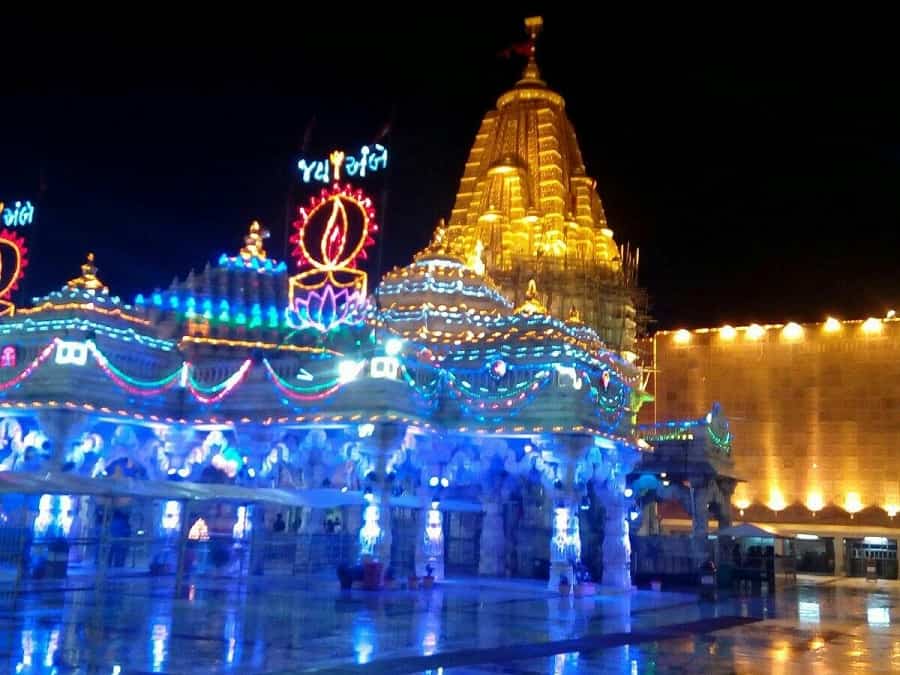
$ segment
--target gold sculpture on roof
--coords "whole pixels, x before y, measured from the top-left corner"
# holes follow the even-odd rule
[[[97,276],[97,268],[94,264],[94,252],[89,252],[85,263],[81,265],[81,276],[68,281],[66,286],[70,289],[81,289],[93,292],[99,291],[105,294],[109,292],[108,287],[103,284]]]
[[[264,240],[270,237],[268,230],[263,229],[258,221],[255,220],[251,223],[248,235],[245,238],[245,246],[240,250],[239,254],[242,259],[247,260],[254,258],[265,260],[267,256],[264,246]]]
[[[569,314],[566,321],[571,324],[581,324],[582,322],[580,313],[576,306],[572,305],[570,309]]]
[[[516,313],[527,314],[548,314],[547,310],[538,297],[538,293],[535,280],[533,278],[529,280],[525,297],[525,302],[515,310]]]
[[[446,237],[446,222],[442,217],[439,221],[431,241],[428,246],[415,256],[416,260],[427,258],[439,258],[449,256]]]

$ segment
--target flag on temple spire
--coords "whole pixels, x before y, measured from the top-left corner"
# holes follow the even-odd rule
[[[499,57],[508,59],[515,55],[528,57],[533,53],[534,43],[531,39],[513,44],[498,53]]]
[[[510,58],[514,55],[523,56],[527,58],[533,58],[535,55],[537,38],[543,26],[543,21],[542,17],[527,17],[524,22],[526,30],[530,36],[527,40],[515,43],[499,53],[499,57]]]

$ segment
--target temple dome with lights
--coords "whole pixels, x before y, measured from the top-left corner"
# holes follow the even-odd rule
[[[460,335],[472,337],[485,331],[485,327],[512,313],[513,305],[486,274],[480,257],[474,254],[467,261],[448,253],[446,246],[446,231],[443,223],[437,227],[432,243],[416,256],[414,262],[405,267],[392,270],[385,275],[377,291],[383,319],[405,337],[449,336],[455,339]]]
[[[565,100],[543,82],[535,57],[535,42],[542,23],[537,17],[527,25],[531,35],[530,52],[522,78],[498,99],[496,108],[487,113],[478,132],[463,173],[447,230],[448,248],[465,260],[481,246],[487,271],[516,305],[522,304],[529,280],[535,279],[541,291],[541,301],[556,317],[565,318],[574,306],[584,322],[596,330],[607,345],[620,350],[632,350],[642,321],[643,294],[636,287],[638,255],[616,244],[593,179],[588,176],[573,127],[565,111]]]

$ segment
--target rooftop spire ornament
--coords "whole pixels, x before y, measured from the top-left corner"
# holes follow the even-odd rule
[[[514,311],[521,314],[547,314],[547,308],[539,301],[537,288],[535,280],[533,278],[529,280],[526,291],[525,302]]]
[[[245,245],[239,252],[240,257],[246,261],[255,258],[263,261],[268,257],[264,246],[264,240],[270,237],[268,230],[263,229],[258,221],[255,220],[251,223],[248,235],[245,238]]]
[[[524,20],[525,27],[529,35],[529,40],[528,61],[521,82],[538,83],[543,84],[537,64],[536,59],[536,44],[537,38],[543,27],[543,19],[538,15],[533,17],[529,17]]]
[[[103,294],[108,294],[109,290],[99,279],[96,274],[98,269],[94,264],[94,253],[90,251],[87,255],[86,262],[81,265],[81,276],[67,281],[67,287],[73,290],[78,289],[82,289],[92,293],[100,292]]]
[[[432,255],[441,256],[446,255],[447,251],[446,232],[446,221],[442,218],[436,228],[432,239],[428,246],[421,252],[421,255]]]
[[[289,295],[288,322],[295,328],[312,328],[326,333],[340,325],[357,321],[367,300],[367,273],[357,268],[358,261],[366,258],[365,249],[374,243],[372,236],[378,229],[371,200],[360,190],[354,190],[349,184],[342,187],[336,183],[331,188],[322,190],[319,197],[314,197],[307,206],[299,209],[299,218],[294,224],[296,231],[289,240],[296,245],[293,253],[302,271],[289,279]]]

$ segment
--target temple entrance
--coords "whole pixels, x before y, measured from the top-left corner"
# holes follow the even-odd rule
[[[402,578],[415,573],[415,550],[417,538],[421,536],[420,531],[421,527],[418,516],[418,509],[399,507],[392,507],[391,512],[391,554],[390,565],[397,579]]]
[[[444,516],[445,564],[445,575],[478,575],[482,514],[479,512],[446,512]]]

